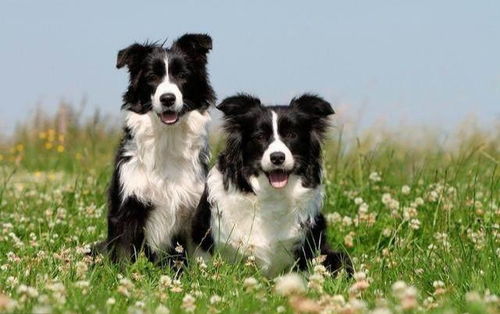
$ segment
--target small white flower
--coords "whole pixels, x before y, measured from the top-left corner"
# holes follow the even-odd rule
[[[243,283],[243,286],[247,292],[255,290],[259,287],[259,284],[257,280],[253,277],[249,277],[245,279]]]
[[[160,304],[155,310],[154,313],[157,314],[170,314],[170,310],[166,307],[165,306]]]
[[[419,197],[418,196],[415,200],[415,203],[419,206],[423,205],[424,203],[424,202],[423,198]]]
[[[363,199],[361,197],[357,197],[354,199],[354,203],[357,205],[359,205],[363,203]]]
[[[366,214],[368,212],[369,206],[368,204],[363,202],[363,203],[360,204],[358,211],[359,214]]]
[[[351,218],[347,216],[345,216],[342,220],[342,224],[345,226],[351,226],[352,224],[352,218]]]
[[[407,195],[410,193],[411,189],[408,185],[404,185],[401,190],[402,194]]]
[[[190,294],[186,294],[183,298],[181,307],[187,312],[194,312],[196,308],[196,303],[195,305],[196,299]]]
[[[467,292],[465,296],[466,301],[470,303],[481,302],[481,297],[479,293],[475,291],[469,291],[471,292]]]
[[[172,280],[170,276],[166,275],[162,275],[161,277],[160,275],[159,283],[162,287],[167,288],[171,286],[172,282]]]
[[[394,296],[398,297],[402,296],[404,292],[407,288],[408,287],[406,283],[403,281],[398,281],[392,284],[392,291],[394,295]]]
[[[361,281],[366,279],[366,273],[364,272],[356,272],[355,274],[354,272],[353,278],[357,281]]]
[[[388,205],[392,199],[391,195],[389,194],[391,193],[384,193],[382,196],[381,200],[383,204]]]
[[[140,308],[141,308],[141,309],[145,307],[145,303],[142,301],[138,301],[135,303],[135,307]]]
[[[326,217],[327,223],[331,225],[334,224],[338,223],[342,221],[342,217],[339,213],[335,212],[333,213],[327,214]]]
[[[412,219],[410,222],[410,227],[415,230],[418,230],[419,229],[421,224],[419,220],[417,219]]]
[[[221,302],[222,300],[222,298],[218,295],[212,295],[210,298],[209,302],[213,305]]]
[[[183,246],[178,243],[177,244],[175,248],[175,251],[180,254],[184,252],[184,250]]]
[[[276,279],[276,283],[274,289],[276,293],[283,296],[298,295],[304,293],[306,289],[304,281],[300,275],[296,273],[291,273],[280,277]],[[316,265],[319,266],[321,265]]]
[[[369,175],[369,179],[374,182],[378,182],[382,180],[382,179],[379,173],[377,172],[373,172]]]

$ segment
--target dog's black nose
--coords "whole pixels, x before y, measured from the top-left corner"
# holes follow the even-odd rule
[[[270,154],[270,158],[271,162],[275,165],[282,165],[285,160],[285,154],[282,152],[274,152]]]
[[[172,93],[164,93],[166,94],[162,94],[159,99],[160,99],[161,104],[164,106],[169,107],[173,105],[174,105],[176,98],[174,94]]]

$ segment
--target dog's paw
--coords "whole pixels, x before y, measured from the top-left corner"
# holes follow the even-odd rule
[[[347,253],[332,251],[327,252],[325,261],[323,263],[328,270],[332,273],[335,274],[344,269],[348,277],[352,277],[354,271],[353,268],[352,262],[350,258]]]
[[[107,253],[107,245],[106,241],[102,241],[94,244],[90,247],[90,251],[87,254],[87,256],[90,256],[95,257],[99,255],[106,255]]]

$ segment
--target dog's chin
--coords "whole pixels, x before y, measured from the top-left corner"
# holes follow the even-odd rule
[[[281,169],[277,169],[277,170],[266,171],[265,173],[271,186],[276,189],[281,189],[285,188],[288,183],[290,173],[287,171]]]
[[[179,120],[179,115],[177,112],[173,111],[165,111],[163,112],[158,114],[158,116],[161,122],[167,125],[172,125],[176,124]]]

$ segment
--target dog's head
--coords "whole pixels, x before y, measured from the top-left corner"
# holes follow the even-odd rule
[[[335,113],[329,103],[317,96],[306,94],[300,97],[292,99],[289,106],[263,106],[258,98],[241,94],[226,99],[216,107],[224,113],[224,126],[227,133],[227,145],[219,160],[219,166],[224,174],[225,185],[229,180],[243,191],[252,191],[249,181],[252,176],[257,177],[261,175],[267,176],[269,184],[276,189],[284,188],[288,182],[289,176],[293,174],[300,177],[304,186],[313,187],[321,182],[321,144],[328,126],[328,116]]]
[[[116,68],[127,67],[130,74],[130,82],[128,88],[123,97],[124,101],[123,109],[132,111],[139,114],[145,114],[151,112],[155,113],[162,122],[168,125],[175,124],[186,113],[193,110],[206,110],[215,99],[215,94],[210,85],[206,69],[207,55],[212,48],[212,41],[210,36],[202,34],[185,34],[174,42],[170,48],[165,48],[157,43],[134,44],[118,52]]]

